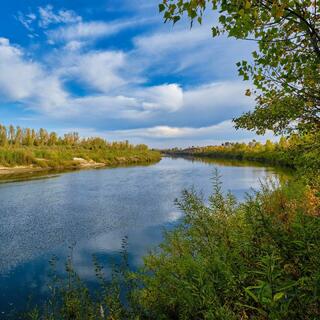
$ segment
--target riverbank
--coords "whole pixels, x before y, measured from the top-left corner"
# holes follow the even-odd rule
[[[81,138],[77,132],[66,133],[60,138],[56,132],[48,132],[42,128],[37,131],[33,129],[16,127],[11,126],[7,127],[0,125],[0,175],[17,174],[43,171],[60,170],[68,170],[88,168],[113,167],[120,165],[146,164],[160,161],[161,155],[158,151],[150,150],[147,145],[141,144],[134,145],[126,141],[121,141],[111,142],[99,137]]]
[[[289,138],[281,137],[278,142],[274,142],[267,140],[264,144],[254,140],[248,143],[233,143],[227,142],[220,145],[216,145],[199,147],[194,147],[183,149],[176,148],[167,150],[162,150],[163,154],[179,156],[188,156],[221,159],[248,161],[252,161],[273,166],[278,166],[285,167],[301,171],[303,175],[309,175],[314,176],[314,172],[319,172],[320,165],[319,158],[320,139],[319,134],[313,134],[299,135],[292,134]]]
[[[17,175],[39,173],[43,172],[71,170],[92,169],[107,167],[112,167],[139,164],[148,164],[155,163],[161,160],[161,155],[155,152],[145,156],[138,155],[130,156],[114,157],[110,159],[103,162],[97,162],[91,159],[87,160],[83,158],[75,157],[71,160],[61,161],[57,162],[53,162],[47,159],[35,159],[36,163],[27,165],[6,166],[0,165],[0,177],[13,176]]]
[[[293,169],[296,167],[293,158],[289,158],[285,153],[281,152],[276,153],[260,152],[239,152],[232,150],[214,151],[204,151],[199,148],[192,149],[188,149],[176,151],[166,151],[162,154],[170,156],[192,157],[207,158],[225,160],[243,161],[248,162],[253,162],[267,165],[272,166],[279,166],[288,168]]]

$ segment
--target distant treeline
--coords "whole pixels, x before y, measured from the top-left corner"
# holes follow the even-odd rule
[[[159,153],[148,149],[148,146],[143,144],[133,145],[127,141],[115,142],[110,142],[99,137],[81,138],[77,132],[66,133],[63,137],[59,136],[56,132],[49,132],[45,129],[41,128],[37,131],[34,129],[0,125],[0,165],[4,166],[27,165],[34,165],[42,167],[71,167],[79,165],[79,159],[96,162],[102,164],[111,165],[136,163],[157,161],[161,158]]]
[[[72,146],[79,145],[88,147],[103,148],[105,147],[115,149],[143,149],[148,150],[147,146],[143,144],[134,146],[130,145],[128,141],[120,142],[108,142],[104,139],[98,137],[80,138],[79,133],[75,132],[67,133],[61,138],[56,132],[49,132],[45,129],[41,128],[37,131],[35,129],[27,128],[15,127],[11,125],[7,127],[0,124],[0,146],[48,146],[61,145]]]
[[[263,143],[254,140],[248,143],[238,143],[227,142],[217,146],[193,147],[185,149],[174,148],[167,150],[163,150],[164,153],[176,155],[187,155],[203,157],[230,159],[255,161],[259,162],[296,168],[300,168],[308,164],[308,167],[319,168],[320,162],[319,158],[320,142],[319,134],[311,134],[302,136],[293,133],[290,137],[281,137],[278,142],[272,142],[270,139]]]

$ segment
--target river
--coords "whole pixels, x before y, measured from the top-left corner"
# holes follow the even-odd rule
[[[77,271],[89,283],[95,281],[92,259],[94,253],[103,264],[117,257],[123,237],[128,236],[128,251],[130,264],[134,269],[141,264],[141,257],[154,247],[161,241],[164,228],[172,228],[182,216],[173,201],[180,196],[182,189],[194,187],[207,197],[211,190],[211,178],[214,168],[218,168],[223,184],[223,189],[232,191],[240,201],[244,199],[246,193],[252,188],[259,189],[260,180],[277,176],[275,169],[241,163],[210,160],[203,161],[178,158],[164,158],[155,165],[78,171],[56,175],[50,178],[0,184],[0,319],[7,319],[14,309],[25,308],[29,294],[35,303],[46,298],[49,267],[48,261],[55,255],[60,261],[58,272],[63,270],[63,263],[70,252],[69,245],[73,246],[73,262]]]

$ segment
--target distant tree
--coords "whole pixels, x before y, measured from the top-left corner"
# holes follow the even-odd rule
[[[42,128],[40,128],[39,133],[39,141],[41,145],[46,145],[48,143],[49,135],[47,131],[48,130],[46,130]]]
[[[266,142],[265,147],[266,151],[270,152],[274,150],[275,149],[275,145],[273,144],[271,140],[268,139]]]
[[[242,61],[237,64],[239,73],[245,81],[251,79],[255,86],[256,105],[253,112],[248,112],[234,120],[237,128],[245,128],[256,131],[261,134],[268,129],[273,130],[276,134],[290,132],[294,129],[314,131],[320,130],[320,1],[313,0],[196,0],[164,0],[159,6],[160,11],[164,13],[164,19],[177,23],[186,12],[192,23],[196,20],[201,24],[206,9],[218,12],[219,25],[212,28],[213,37],[226,33],[231,37],[239,39],[258,41],[258,50],[252,53],[253,63]],[[245,95],[251,95],[249,88]]]
[[[16,146],[20,146],[22,143],[22,136],[23,136],[21,127],[18,126],[16,129],[15,137],[14,142],[14,143]]]
[[[136,147],[136,149],[141,150],[148,150],[148,146],[144,144],[138,144]]]
[[[31,131],[31,136],[32,144],[34,145],[36,143],[37,135],[35,130],[33,128]]]
[[[15,140],[15,129],[13,125],[10,125],[9,130],[9,136],[10,144],[14,144]]]
[[[58,136],[56,132],[52,132],[49,134],[48,145],[52,146],[57,144],[58,140]]]
[[[35,143],[34,142],[32,135],[31,130],[30,128],[27,128],[23,130],[23,142],[22,140],[23,145],[30,146],[31,146]]]
[[[72,133],[68,133],[64,135],[64,144],[69,145],[74,145],[78,143],[80,139],[79,134],[76,132],[70,132]]]
[[[278,145],[279,149],[284,150],[287,148],[288,144],[288,142],[286,138],[282,136],[279,141]]]
[[[2,125],[0,125],[0,146],[6,146],[8,144],[7,131],[6,127]]]

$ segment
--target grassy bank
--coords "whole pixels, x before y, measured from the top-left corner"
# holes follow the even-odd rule
[[[160,160],[160,153],[149,149],[146,145],[130,145],[128,141],[120,142],[109,142],[100,138],[92,138],[80,139],[78,133],[65,134],[63,138],[54,133],[48,133],[45,129],[40,129],[39,132],[29,129],[24,129],[0,126],[0,165],[3,173],[15,167],[19,166],[19,170],[23,169],[21,166],[38,169],[66,169],[86,167],[109,166],[128,164],[156,162]]]
[[[184,155],[214,158],[254,161],[274,165],[286,166],[292,168],[311,167],[315,169],[320,167],[319,157],[318,156],[320,148],[320,134],[299,135],[291,135],[289,138],[281,137],[279,142],[273,142],[269,140],[264,144],[254,140],[248,143],[227,143],[217,146],[193,147],[192,148],[182,149],[175,148],[167,150],[163,150],[164,153],[175,155]]]
[[[113,165],[124,164],[145,163],[159,161],[161,156],[158,152],[149,150],[145,147],[142,148],[133,146],[129,148],[123,148],[115,149],[106,147],[104,148],[94,149],[86,148],[80,145],[81,146],[66,146],[18,147],[0,147],[0,165],[5,167],[26,166],[33,166],[47,169],[51,168],[56,169],[80,167],[92,164],[93,166],[98,165],[115,166]]]

